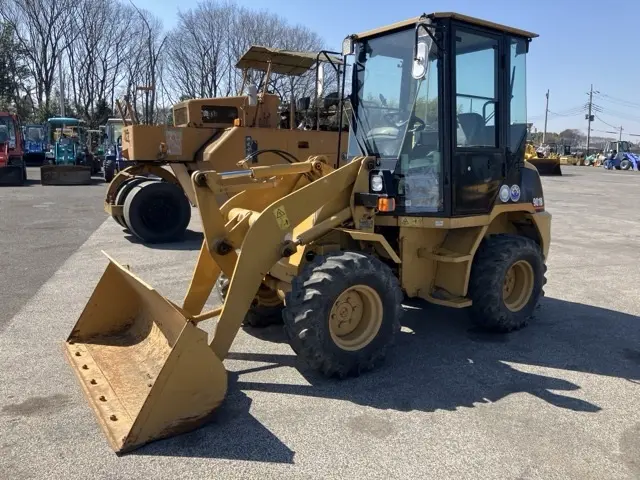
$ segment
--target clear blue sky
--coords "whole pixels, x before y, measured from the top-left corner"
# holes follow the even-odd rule
[[[325,38],[329,47],[339,50],[342,40],[347,34],[359,32],[434,11],[454,11],[509,25],[538,33],[540,37],[532,42],[528,60],[528,118],[541,132],[544,122],[545,92],[550,89],[548,130],[557,132],[566,128],[577,128],[586,132],[586,121],[581,107],[587,102],[590,83],[600,93],[594,96],[594,101],[601,110],[592,126],[595,136],[606,135],[600,131],[613,131],[612,126],[624,126],[623,138],[638,141],[640,137],[627,137],[625,133],[640,134],[640,27],[640,2],[633,0],[609,0],[605,2],[590,0],[430,0],[422,2],[411,0],[325,0],[320,3],[296,0],[238,0],[238,4],[257,9],[266,9],[279,14],[293,23],[305,24]],[[166,29],[175,23],[176,11],[195,5],[196,1],[164,0],[133,0],[138,6],[149,10],[163,19]]]

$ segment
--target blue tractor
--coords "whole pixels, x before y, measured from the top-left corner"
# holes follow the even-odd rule
[[[608,170],[632,170],[636,171],[640,170],[640,156],[630,151],[629,141],[612,141],[607,143],[604,150],[604,154],[606,158],[603,163],[603,167]]]
[[[27,165],[40,166],[45,163],[45,155],[47,148],[46,129],[44,125],[30,124],[23,127],[24,149],[24,160]]]

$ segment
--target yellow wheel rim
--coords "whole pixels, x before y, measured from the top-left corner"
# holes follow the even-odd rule
[[[362,349],[374,339],[378,332],[382,323],[383,313],[382,302],[377,292],[369,286],[363,285],[356,285],[347,289],[335,300],[329,315],[329,328],[332,339],[337,346],[348,351],[356,351]]]
[[[508,270],[505,276],[503,287],[503,299],[506,306],[511,312],[519,312],[529,301],[533,292],[534,280],[534,276],[533,269],[529,262],[521,260],[512,265]]]

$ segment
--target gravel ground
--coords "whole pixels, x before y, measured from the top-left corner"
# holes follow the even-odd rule
[[[339,382],[322,379],[299,363],[277,327],[240,333],[225,364],[230,373],[229,395],[213,423],[194,432],[157,442],[118,458],[109,447],[62,353],[62,346],[107,263],[100,250],[108,252],[173,301],[182,301],[201,241],[198,215],[194,215],[188,242],[151,249],[131,241],[111,219],[102,224],[7,323],[0,335],[0,370],[3,374],[0,408],[0,477],[10,479],[262,478],[280,478],[625,479],[640,478],[640,306],[637,291],[640,275],[635,249],[640,233],[636,204],[640,175],[585,167],[564,167],[565,176],[544,178],[547,208],[554,215],[546,294],[532,326],[507,336],[486,335],[474,330],[463,312],[416,304],[406,306],[403,331],[394,352],[382,368],[356,379]],[[3,276],[3,288],[22,279]]]

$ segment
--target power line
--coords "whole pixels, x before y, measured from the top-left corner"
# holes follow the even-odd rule
[[[608,123],[602,119],[597,115],[595,117],[603,123],[608,126],[614,128],[620,128],[617,126],[615,126]]]
[[[599,97],[603,100],[611,103],[632,108],[640,108],[640,103],[635,102],[628,100],[615,97],[605,94],[599,93]]]

